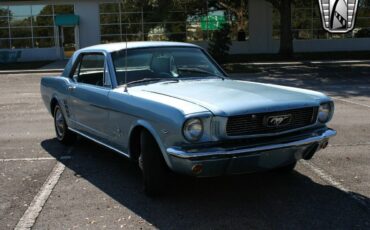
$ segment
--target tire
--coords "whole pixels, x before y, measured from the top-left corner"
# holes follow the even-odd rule
[[[297,163],[296,160],[295,162],[282,167],[280,167],[274,170],[275,171],[282,173],[289,173],[293,172]]]
[[[54,109],[54,125],[57,139],[62,143],[66,145],[72,144],[76,139],[76,134],[69,130],[63,113],[60,106],[57,104]]]
[[[139,157],[139,165],[142,171],[143,175],[144,192],[147,196],[151,197],[163,195],[168,181],[168,169],[166,164],[164,160],[160,149],[158,145],[155,140],[149,132],[145,130],[141,132],[140,141],[141,139],[141,153]]]

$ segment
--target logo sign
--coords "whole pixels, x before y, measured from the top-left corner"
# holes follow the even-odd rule
[[[320,9],[322,17],[323,27],[326,31],[333,33],[346,33],[350,31],[354,28],[356,13],[358,5],[358,0],[319,0]]]
[[[280,127],[285,126],[289,124],[290,124],[292,116],[291,114],[286,114],[288,115],[271,116],[266,118],[265,121],[265,125],[268,127]]]

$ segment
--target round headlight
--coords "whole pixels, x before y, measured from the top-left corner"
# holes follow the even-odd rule
[[[319,122],[322,123],[326,123],[331,119],[332,111],[332,107],[331,103],[324,103],[326,104],[321,104],[319,108],[318,119]]]
[[[201,120],[197,118],[191,118],[184,123],[183,130],[183,134],[185,138],[189,141],[197,141],[202,137],[203,131],[203,125]]]

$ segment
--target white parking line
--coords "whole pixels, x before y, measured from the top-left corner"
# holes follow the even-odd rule
[[[333,177],[329,174],[320,168],[311,163],[307,161],[302,160],[300,163],[307,168],[312,171],[324,181],[329,184],[346,193],[349,197],[353,199],[361,205],[365,207],[367,209],[369,208],[367,204],[362,198],[351,192],[349,188],[348,188],[338,181]]]
[[[43,207],[48,199],[51,193],[58,182],[65,168],[64,164],[60,162],[57,162],[52,171],[35,197],[28,208],[25,212],[22,217],[16,225],[15,230],[24,230],[32,228]],[[68,154],[69,156],[72,150],[71,146],[68,150]]]
[[[340,101],[353,104],[364,107],[369,108],[370,108],[370,105],[368,105],[360,103],[355,102],[348,100],[335,97],[333,97],[334,99]]]
[[[41,157],[37,158],[16,158],[4,159],[0,159],[0,162],[4,162],[19,161],[35,161],[50,160],[56,160],[56,158],[50,157]]]

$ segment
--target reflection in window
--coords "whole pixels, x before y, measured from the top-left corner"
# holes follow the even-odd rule
[[[0,39],[0,49],[6,49],[10,48],[10,40],[8,39]]]
[[[44,15],[48,16],[46,15],[53,15],[53,9],[52,5],[32,5],[32,15],[39,16]]]
[[[10,26],[13,27],[29,27],[31,26],[31,22],[30,17],[11,17],[10,20]]]
[[[54,26],[54,17],[52,16],[37,16],[33,17],[33,23],[32,21],[33,26]]]
[[[53,47],[55,45],[54,43],[54,39],[52,38],[37,38],[35,39],[34,40],[34,47],[41,48]]]
[[[28,48],[32,48],[32,39],[30,38],[26,39],[12,39],[11,41],[11,45],[13,49]]]
[[[30,38],[30,40],[32,36],[31,27],[21,28],[22,27],[18,28],[12,28],[10,29],[10,33],[12,38]]]
[[[0,17],[8,17],[9,15],[9,10],[7,6],[0,6]]]
[[[27,16],[31,15],[31,6],[29,5],[20,5],[18,6],[9,6],[10,14],[10,15],[15,16]]]
[[[4,27],[8,27],[9,26],[9,22],[8,17],[0,17],[0,28]]]
[[[0,28],[0,38],[8,38],[9,36],[9,29],[7,28]]]
[[[54,35],[54,28],[52,27],[34,27],[33,30],[33,36],[36,37],[53,37]]]
[[[244,40],[248,39],[248,0],[231,1],[227,4],[221,4],[217,1],[199,0],[177,1],[164,1],[166,0],[151,1],[145,4],[138,4],[133,0],[125,0],[122,4],[118,3],[100,3],[101,39],[103,43],[112,41],[107,40],[111,36],[116,42],[119,37],[117,36],[120,30],[121,41],[126,40],[126,29],[128,40],[162,40],[185,41],[199,41],[211,39],[213,31],[220,29],[223,23],[227,23],[231,25],[231,36],[232,40]]]
[[[54,13],[55,15],[60,14],[73,14],[74,12],[74,5],[54,5]]]
[[[74,14],[74,5],[43,5],[37,4],[35,5],[0,6],[0,39],[1,41],[0,48],[29,48],[36,47],[38,48],[51,47],[55,46],[54,35],[54,18],[56,14]]]
[[[101,38],[101,43],[119,42],[123,41],[122,40],[121,35],[102,35]]]
[[[304,1],[295,1],[292,10],[292,31],[294,39],[339,39],[343,38],[364,37],[370,37],[370,0],[359,0],[355,27],[354,30],[345,34],[331,34],[325,31],[322,25],[321,14],[319,8],[318,2],[315,0],[308,0]],[[278,10],[274,8],[273,13],[273,39],[280,39],[280,15]]]

